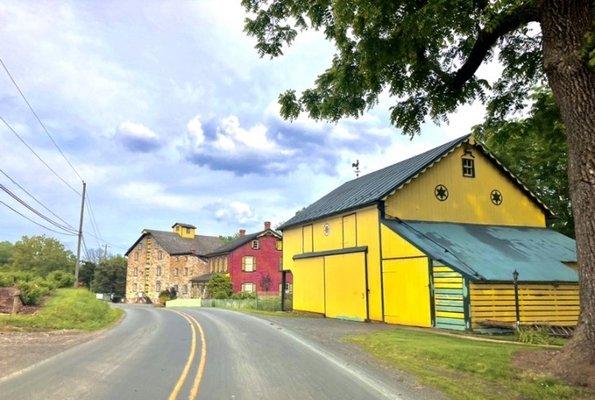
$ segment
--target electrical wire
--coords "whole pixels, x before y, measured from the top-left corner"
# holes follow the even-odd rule
[[[42,202],[33,195],[26,189],[21,185],[14,179],[8,175],[5,171],[0,168],[0,172],[7,178],[15,185],[20,188],[23,192],[30,196],[33,200],[58,219],[71,229],[76,231],[76,229],[64,219],[62,218],[54,212]]]
[[[60,234],[64,235],[73,236],[77,236],[76,234],[72,233],[68,233],[55,230],[37,222],[21,213],[0,199],[0,203],[17,214],[35,224],[49,231]]]
[[[38,115],[33,108],[28,100],[8,69],[1,57],[0,58],[0,63],[12,82],[27,105],[30,110],[45,132],[46,134],[67,163],[78,177],[83,181],[83,179],[71,162],[68,159],[65,154],[54,139],[43,122],[41,120]]]
[[[0,189],[2,190],[22,205],[35,214],[49,223],[58,228],[68,232],[76,232],[76,231],[60,224],[48,217],[30,205],[3,185],[0,183]]]
[[[68,187],[74,192],[80,196],[82,194],[77,190],[70,184],[51,167],[18,133],[1,115],[0,119],[13,134],[33,153],[50,171]]]

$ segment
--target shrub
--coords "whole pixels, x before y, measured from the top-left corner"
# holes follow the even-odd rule
[[[232,294],[232,284],[229,276],[219,274],[215,274],[208,283],[207,286],[208,291],[211,298],[220,299],[225,299],[229,298]]]
[[[159,299],[159,303],[163,304],[167,303],[165,302],[172,299],[171,294],[169,290],[164,290],[160,292],[158,297]]]
[[[65,271],[56,270],[51,272],[47,275],[46,280],[54,282],[57,288],[62,288],[69,287],[73,286],[74,282],[74,275]]]
[[[240,292],[232,294],[231,298],[234,299],[240,300],[247,299],[254,299],[257,297],[255,292],[247,292],[243,291],[241,292]]]
[[[0,274],[0,287],[9,287],[14,285],[15,281],[14,277],[11,273],[3,272],[1,273]]]
[[[34,305],[38,304],[43,297],[49,294],[51,290],[46,281],[40,278],[34,281],[24,281],[18,283],[18,288],[20,289],[21,293],[20,297],[24,304],[29,305]]]

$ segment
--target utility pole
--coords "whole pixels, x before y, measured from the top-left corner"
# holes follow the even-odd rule
[[[107,258],[108,252],[108,246],[109,245],[105,244],[104,255],[104,260],[108,259]]]
[[[75,270],[75,276],[74,287],[77,287],[80,267],[80,257],[82,240],[83,226],[84,208],[85,202],[86,188],[86,184],[83,180],[82,185],[83,183],[82,195],[80,215],[79,226],[78,237],[77,252]]]

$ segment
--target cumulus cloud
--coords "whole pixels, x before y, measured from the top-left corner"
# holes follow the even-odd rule
[[[258,218],[256,214],[248,204],[238,201],[226,202],[221,200],[209,204],[204,208],[208,211],[212,212],[215,218],[220,221],[230,224],[248,224],[256,222]]]
[[[191,147],[196,149],[201,147],[200,146],[204,143],[205,139],[204,131],[203,130],[200,116],[197,115],[187,123],[187,129],[189,142]]]
[[[159,139],[156,133],[149,128],[139,123],[129,121],[125,121],[118,126],[115,137],[121,143],[130,150],[141,152],[150,152],[157,149],[161,146]]]

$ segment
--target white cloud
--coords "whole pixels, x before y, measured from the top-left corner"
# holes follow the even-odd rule
[[[202,126],[201,120],[199,115],[197,115],[187,123],[187,129],[190,142],[190,146],[195,149],[198,149],[204,143],[205,139],[204,132]]]
[[[154,131],[142,124],[130,121],[126,121],[121,123],[118,127],[115,135],[116,139],[126,146],[129,150],[143,152],[149,152],[158,148],[160,145],[159,137]]]
[[[252,223],[258,220],[258,219],[255,213],[249,205],[243,202],[235,201],[228,203],[221,201],[213,205],[210,206],[215,209],[214,214],[217,219],[226,222],[243,224]]]

